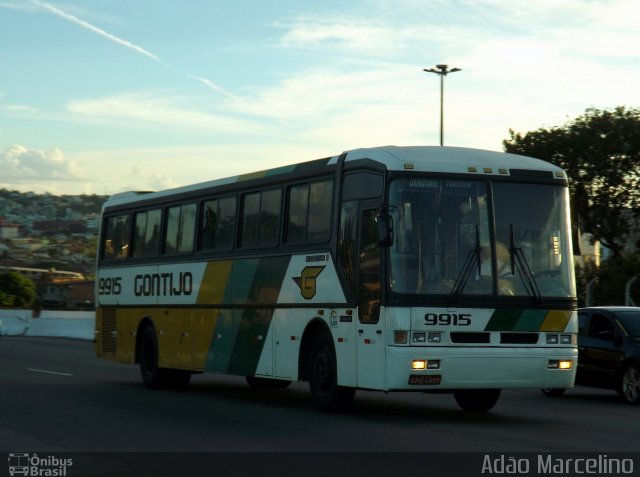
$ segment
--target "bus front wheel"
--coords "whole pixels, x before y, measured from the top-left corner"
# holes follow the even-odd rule
[[[495,405],[500,397],[501,391],[500,389],[478,389],[468,390],[459,390],[454,392],[454,397],[459,406],[465,411],[474,412],[485,412],[491,410]]]
[[[309,379],[309,386],[313,404],[321,410],[329,412],[343,412],[349,409],[352,403],[356,389],[337,385],[337,363],[335,351],[331,337],[327,332],[318,335],[313,342],[311,350],[311,355]]]
[[[192,374],[188,371],[163,368],[159,367],[159,349],[156,334],[154,327],[150,325],[145,328],[140,339],[139,360],[141,375],[144,385],[152,389],[173,388],[184,388],[188,386]]]

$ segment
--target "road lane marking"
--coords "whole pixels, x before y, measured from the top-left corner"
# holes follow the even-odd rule
[[[27,371],[37,372],[42,373],[55,375],[66,376],[73,376],[73,374],[67,373],[56,372],[52,371],[44,370],[39,369],[27,368]]]

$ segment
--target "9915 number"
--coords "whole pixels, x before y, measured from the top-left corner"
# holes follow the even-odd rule
[[[98,295],[120,295],[122,287],[121,284],[121,277],[114,277],[112,278],[100,278],[98,282]]]
[[[469,326],[471,323],[471,314],[442,313],[444,314],[427,313],[425,316],[425,325],[430,326]]]

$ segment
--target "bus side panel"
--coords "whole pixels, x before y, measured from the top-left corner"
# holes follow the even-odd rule
[[[245,308],[221,309],[213,334],[205,362],[205,369],[239,375],[255,375],[258,370],[258,363],[261,363],[260,374],[272,373],[273,349],[269,332],[278,295],[290,260],[289,256],[257,258],[233,261],[228,272],[225,286],[208,287],[222,295],[221,304],[240,305]],[[205,272],[206,277],[211,276]]]

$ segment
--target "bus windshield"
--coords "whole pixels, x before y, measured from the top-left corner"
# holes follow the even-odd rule
[[[392,292],[403,294],[453,295],[491,295],[533,297],[574,297],[568,230],[566,188],[553,185],[530,184],[468,180],[424,178],[402,178],[391,181],[389,201],[390,212],[394,219],[395,233],[394,243],[390,248],[390,287]]]

